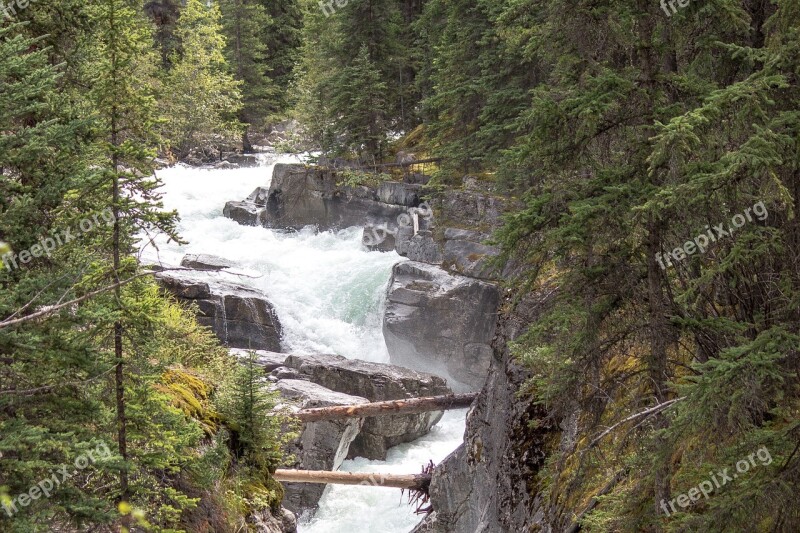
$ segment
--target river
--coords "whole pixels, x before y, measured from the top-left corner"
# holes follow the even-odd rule
[[[298,162],[296,157],[261,154],[259,167],[239,169],[198,169],[178,165],[157,172],[163,182],[164,202],[166,209],[176,209],[181,217],[179,232],[189,244],[181,246],[161,238],[156,240],[157,247],[147,246],[140,252],[144,261],[177,266],[185,253],[213,254],[234,261],[238,266],[239,275],[210,273],[206,275],[255,287],[267,294],[283,327],[283,351],[295,353],[335,353],[346,357],[377,362],[389,362],[381,326],[385,294],[393,265],[403,259],[395,253],[369,252],[361,244],[362,228],[349,228],[334,232],[316,232],[310,227],[296,233],[243,226],[222,216],[225,201],[243,199],[259,186],[268,187],[275,162]],[[398,489],[337,486],[328,488],[314,517],[302,517],[299,533],[408,533],[420,520]],[[449,412],[428,435],[414,442],[391,449],[386,461],[346,460],[341,470],[364,472],[417,473],[431,459],[437,464],[460,444],[464,429],[466,410]]]

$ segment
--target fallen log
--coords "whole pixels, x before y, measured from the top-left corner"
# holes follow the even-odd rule
[[[376,473],[358,473],[334,471],[308,471],[285,469],[277,469],[272,477],[276,480],[283,482],[329,484],[357,485],[398,488],[427,493],[431,480],[431,474],[427,473],[412,475],[403,475]]]
[[[333,406],[300,410],[292,415],[303,422],[313,422],[338,419],[401,414],[414,414],[426,412],[464,408],[469,407],[477,396],[477,393],[405,399],[341,406]]]

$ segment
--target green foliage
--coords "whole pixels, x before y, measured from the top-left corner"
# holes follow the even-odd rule
[[[301,114],[312,135],[327,152],[340,154],[355,153],[365,160],[381,159],[387,153],[388,133],[399,129],[403,122],[402,112],[405,108],[412,109],[414,103],[403,100],[407,82],[398,83],[405,68],[400,59],[406,55],[400,40],[401,17],[398,2],[394,0],[366,0],[362,2],[351,2],[337,11],[334,16],[326,17],[317,4],[307,6],[302,59],[302,79],[300,85],[300,105]]]
[[[799,274],[792,258],[797,256],[798,130],[797,40],[798,12],[789,1],[750,10],[735,2],[691,6],[667,19],[656,4],[645,10],[638,4],[509,2],[498,20],[497,34],[546,74],[529,92],[529,105],[515,120],[516,139],[496,155],[500,173],[508,187],[526,192],[525,208],[510,214],[496,238],[508,256],[520,262],[524,290],[548,291],[558,287],[549,307],[514,348],[535,374],[530,387],[552,417],[577,423],[571,446],[554,451],[542,475],[554,520],[564,524],[618,471],[626,474],[582,524],[589,531],[668,530],[712,530],[725,523],[732,529],[784,530],[800,513],[790,494],[800,479],[790,457],[798,434],[793,419],[800,397],[792,372],[796,361]],[[754,471],[706,501],[667,517],[659,507],[660,500],[673,498],[706,478],[709,471],[729,467],[764,445],[785,468],[767,467]],[[728,237],[713,241],[708,248],[662,270],[656,258],[722,222],[730,228],[732,218],[760,202],[770,216],[751,220]],[[660,402],[685,398],[660,414],[633,419],[590,446],[601,431]]]
[[[264,474],[271,472],[283,461],[282,449],[284,444],[293,438],[293,432],[284,430],[288,420],[274,409],[278,401],[278,393],[270,389],[261,367],[256,364],[256,353],[250,352],[240,366],[234,370],[230,380],[223,385],[218,392],[215,401],[227,427],[231,430],[231,443],[234,455],[255,471]],[[274,416],[266,415],[273,412]]]
[[[258,129],[265,127],[265,122],[275,115],[285,112],[293,98],[292,94],[296,57],[300,44],[300,28],[302,18],[297,0],[221,0],[220,5],[223,16],[225,34],[227,38],[226,57],[237,80],[242,81],[243,105],[239,117],[242,122]]]
[[[165,129],[165,136],[170,147],[177,152],[179,158],[184,157],[194,148],[212,146],[230,146],[241,131],[241,127],[236,118],[241,106],[240,84],[228,73],[228,66],[224,56],[225,40],[222,34],[221,17],[218,5],[209,6],[201,0],[189,0],[183,9],[177,23],[175,34],[182,44],[182,54],[173,56],[173,65],[164,82],[163,113],[168,118]]]

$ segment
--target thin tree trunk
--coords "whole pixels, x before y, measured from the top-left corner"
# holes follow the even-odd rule
[[[342,406],[334,406],[308,409],[302,410],[293,415],[303,422],[313,422],[338,419],[405,414],[414,414],[426,412],[465,408],[470,406],[477,396],[476,392],[471,394],[451,395],[397,400]]]
[[[114,324],[114,340],[115,358],[117,362],[115,377],[118,441],[119,452],[125,464],[120,471],[120,499],[125,501],[128,497],[129,488],[127,466],[128,457],[127,448],[127,425],[124,389],[124,368],[122,336],[123,332],[122,322],[118,319]],[[121,285],[119,285],[120,253],[120,212],[119,155],[117,151],[119,145],[118,132],[118,110],[115,103],[111,111],[111,133],[112,165],[114,174],[112,185],[112,209],[114,218],[113,233],[113,259],[114,275],[117,286],[114,291],[117,303],[121,302]],[[118,81],[117,77],[118,69],[116,50],[112,47],[111,57],[112,79],[113,88],[117,88]],[[110,23],[112,36],[115,31],[114,9],[112,6]]]
[[[431,474],[400,475],[371,473],[359,473],[324,471],[308,471],[279,469],[272,475],[275,480],[283,482],[352,485],[361,485],[407,489],[412,490],[427,491],[431,481]]]

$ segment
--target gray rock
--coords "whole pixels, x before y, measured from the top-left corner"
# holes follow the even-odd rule
[[[406,205],[387,203],[379,201],[376,190],[365,186],[347,186],[338,184],[340,179],[335,172],[320,168],[312,168],[296,164],[275,164],[267,202],[266,217],[262,220],[266,227],[281,229],[298,229],[312,224],[322,230],[364,225],[370,223],[392,222],[407,209]],[[234,214],[233,205],[229,211]]]
[[[270,373],[270,377],[272,377],[276,380],[295,379],[299,379],[309,381],[308,377],[303,374],[297,370],[292,368],[282,366],[272,370]]]
[[[234,348],[229,351],[230,353],[241,358],[247,357],[251,351],[256,354],[255,363],[256,365],[262,367],[267,374],[279,368],[284,366],[288,354],[284,353],[280,353],[263,350],[249,350]]]
[[[232,348],[261,349],[276,352],[280,351],[281,327],[275,311],[265,295],[257,290],[217,280],[210,281],[198,280],[204,273],[197,271],[169,271],[159,273],[155,276],[158,282],[181,302],[196,304],[198,324],[210,327],[225,345]]]
[[[549,290],[523,300],[512,313],[499,319],[499,333],[493,343],[492,365],[486,382],[468,416],[464,443],[434,470],[431,486],[431,503],[435,511],[415,529],[413,533],[492,533],[504,531],[539,531],[546,533],[565,531],[567,524],[548,524],[543,501],[537,494],[537,475],[545,463],[547,446],[555,437],[556,427],[546,421],[545,414],[532,395],[520,397],[517,393],[531,377],[530,371],[516,362],[507,345],[533,324],[554,293]],[[532,420],[540,421],[536,429],[531,429]],[[554,511],[551,516],[566,516]]]
[[[223,258],[211,255],[203,254],[187,254],[182,259],[180,264],[184,267],[196,270],[207,271],[219,271],[227,268],[231,268],[236,265],[232,262]]]
[[[265,208],[258,206],[252,202],[248,201],[230,201],[225,204],[223,211],[223,215],[227,218],[229,218],[242,225],[249,226],[258,226],[262,223]]]
[[[364,228],[362,239],[362,244],[369,249],[374,251],[389,252],[394,251],[396,246],[396,239],[395,235],[397,230],[392,231],[386,224],[367,224]]]
[[[443,263],[448,270],[466,276],[487,280],[498,279],[497,269],[489,263],[501,253],[498,248],[466,240],[447,240],[444,246]]]
[[[259,207],[265,207],[269,196],[269,189],[262,187],[258,187],[247,197],[246,201],[254,204]]]
[[[270,509],[266,509],[253,513],[248,521],[252,523],[253,530],[257,533],[297,533],[297,520],[294,513],[285,508],[281,507],[278,515],[274,515]]]
[[[286,362],[287,366],[297,369],[315,383],[340,392],[366,398],[372,402],[448,394],[452,392],[444,380],[436,376],[392,365],[352,360],[337,355],[291,355]],[[374,417],[367,418],[359,435],[350,448],[349,457],[361,456],[370,459],[385,459],[388,448],[403,443],[410,442],[428,433],[431,427],[441,419],[441,411],[417,414]]]
[[[440,265],[444,260],[440,244],[435,240],[432,232],[427,230],[421,230],[409,240],[404,255],[413,261],[421,262],[436,265]]]
[[[498,228],[502,223],[501,217],[506,206],[506,202],[504,199],[471,191],[447,190],[443,195],[440,206],[442,213],[443,219],[448,221],[448,225],[477,229],[484,229],[492,230]]]
[[[224,160],[240,168],[253,167],[259,166],[258,159],[255,155],[249,154],[240,154],[235,153],[231,154],[224,155]]]
[[[420,192],[421,186],[413,184],[398,182],[383,182],[378,187],[377,192],[377,196],[380,201],[389,204],[403,205],[409,207],[417,207],[420,203]]]
[[[392,363],[411,368],[428,371],[444,377],[451,377],[462,385],[452,384],[457,389],[479,390],[488,372],[491,356],[490,344],[495,332],[499,295],[494,285],[470,278],[450,274],[435,266],[410,261],[395,265],[389,287],[383,325],[383,330]]]
[[[351,442],[357,437],[364,419],[352,418],[343,420],[323,421],[304,424],[300,435],[287,451],[295,456],[297,461],[293,468],[308,470],[338,470],[348,453]],[[287,379],[276,382],[275,387],[283,397],[298,409],[366,403],[367,399],[333,391],[310,381]],[[283,483],[285,489],[284,506],[296,513],[316,508],[325,488],[324,485],[300,483]]]

